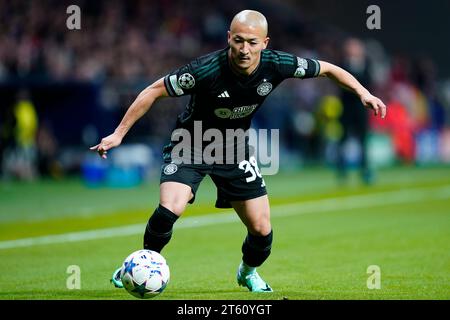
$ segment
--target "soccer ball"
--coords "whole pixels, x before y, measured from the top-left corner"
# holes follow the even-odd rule
[[[132,253],[125,259],[120,272],[120,277],[125,289],[132,295],[141,299],[147,299],[152,298],[160,294],[164,290],[168,283],[170,278],[170,270],[165,258],[155,251],[147,250],[139,250]]]

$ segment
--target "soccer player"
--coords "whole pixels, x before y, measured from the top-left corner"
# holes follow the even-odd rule
[[[115,131],[90,149],[97,151],[102,158],[106,158],[108,150],[119,145],[134,123],[146,113],[157,99],[168,96],[175,97],[190,95],[190,100],[184,112],[177,117],[176,129],[194,134],[197,125],[201,123],[203,129],[215,129],[226,134],[226,129],[249,129],[252,117],[259,108],[269,93],[285,79],[290,78],[306,79],[321,76],[329,77],[358,96],[364,105],[384,117],[387,109],[382,101],[368,92],[351,74],[332,64],[314,59],[301,58],[289,53],[266,49],[269,41],[267,19],[257,11],[245,10],[238,13],[232,20],[228,34],[228,47],[198,58],[158,80],[142,91],[131,105]],[[161,172],[159,205],[151,216],[145,229],[143,243],[144,248],[160,252],[171,238],[173,226],[188,204],[194,202],[196,190],[206,174],[210,175],[217,188],[217,199],[216,206],[221,208],[232,207],[245,225],[248,231],[242,245],[242,259],[237,272],[237,283],[246,287],[252,292],[273,292],[271,288],[255,270],[270,256],[273,236],[270,218],[270,207],[265,185],[254,158],[248,150],[244,152],[245,159],[232,158],[233,163],[210,163],[204,159],[199,163],[189,161],[203,151],[203,146],[193,146],[182,158],[187,161],[173,161],[174,151],[182,141],[171,141],[163,150],[164,163]],[[236,150],[248,146],[248,139],[236,143],[234,138],[225,140]],[[118,268],[113,275],[112,282],[118,287],[122,287]]]

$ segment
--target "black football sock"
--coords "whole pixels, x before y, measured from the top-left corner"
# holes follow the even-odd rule
[[[243,243],[242,248],[243,257],[242,259],[244,263],[248,266],[253,267],[257,267],[263,264],[263,262],[270,256],[273,237],[273,230],[269,234],[265,236],[256,236],[248,233]]]
[[[171,239],[173,226],[178,218],[178,216],[163,206],[159,205],[150,218],[147,224],[144,235],[144,249],[155,251],[159,253],[163,248]]]

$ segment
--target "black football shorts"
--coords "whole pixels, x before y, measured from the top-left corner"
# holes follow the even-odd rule
[[[191,187],[194,196],[188,203],[194,203],[196,192],[201,182],[206,175],[209,175],[217,188],[217,198],[215,207],[220,208],[232,208],[230,201],[239,201],[253,199],[267,194],[264,180],[260,172],[254,157],[250,157],[250,159],[242,161],[238,164],[184,164],[166,163],[162,165],[160,183],[167,182],[177,182],[185,184]]]

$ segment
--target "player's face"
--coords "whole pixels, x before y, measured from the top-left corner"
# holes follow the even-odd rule
[[[259,64],[261,51],[267,47],[269,39],[261,28],[246,26],[242,24],[238,24],[228,32],[228,43],[230,47],[230,55],[232,66],[239,72],[247,75],[253,72]]]

